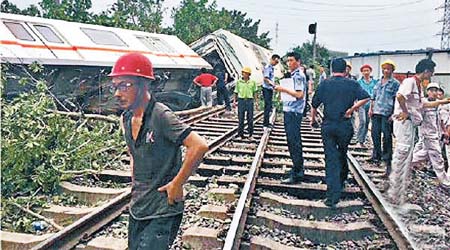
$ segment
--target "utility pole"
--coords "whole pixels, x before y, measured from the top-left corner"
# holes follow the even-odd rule
[[[316,43],[317,27],[317,23],[315,23],[316,30],[315,30],[316,32],[314,33],[313,42],[313,58],[312,62],[313,64],[315,69],[316,52]]]
[[[278,47],[278,40],[279,28],[279,24],[277,20],[275,30],[275,48],[277,51]]]
[[[313,44],[312,42],[313,50],[313,56],[312,63],[314,66],[315,68],[316,52],[316,42],[317,26],[317,22],[313,23],[315,24],[310,24],[308,28],[308,31],[309,33],[314,35],[313,38]]]
[[[441,49],[449,49],[450,47],[450,0],[445,0],[444,4],[437,8],[435,9],[440,9],[444,8],[444,14],[443,18],[438,21],[443,23],[441,33],[439,34],[441,37]]]

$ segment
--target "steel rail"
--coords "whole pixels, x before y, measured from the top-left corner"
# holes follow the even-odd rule
[[[90,213],[84,216],[69,226],[66,227],[32,248],[32,250],[51,250],[55,249],[62,250],[69,250],[76,246],[80,240],[87,238],[106,225],[118,217],[128,208],[131,197],[131,189],[128,189],[118,196],[119,197],[114,198],[105,204],[97,208]],[[229,140],[231,140],[233,136],[237,131],[238,127],[236,125],[235,127],[209,144],[209,149],[207,153],[208,154],[214,151]],[[255,122],[262,118],[263,112],[260,112],[255,115]]]
[[[355,158],[350,152],[347,152],[347,158],[350,162],[349,167],[350,172],[352,173],[356,181],[369,201],[372,205],[376,213],[383,223],[399,249],[404,250],[414,249],[419,249],[410,236],[405,226],[394,212],[390,204],[386,201]],[[319,117],[323,120],[323,113],[319,110],[317,110]]]
[[[347,152],[347,157],[351,164],[349,164],[349,169],[353,175],[354,178],[361,188],[365,195],[372,205],[375,211],[385,226],[399,249],[403,250],[412,249],[419,249],[414,242],[410,236],[408,231],[406,227],[394,212],[390,204],[383,198],[381,193],[378,191],[376,187],[364,171],[358,162],[350,152]]]
[[[225,107],[215,107],[217,108],[213,108],[205,112],[202,112],[202,113],[190,116],[188,118],[184,119],[182,119],[182,122],[187,124],[190,125],[205,118],[222,113],[225,109]]]
[[[121,215],[128,207],[131,197],[131,188],[112,200],[107,203],[97,208],[92,212],[84,216],[69,226],[51,236],[51,237],[32,248],[32,250],[54,249],[63,250],[68,250],[77,245],[80,240],[91,235],[102,227]]]
[[[227,138],[231,138],[234,134],[237,134],[238,130],[238,126],[235,126],[234,128],[228,131],[213,141],[211,143],[209,146],[209,150],[207,154],[216,150],[227,142]],[[255,123],[261,119],[263,118],[263,112],[260,112],[255,115],[254,116],[254,123]],[[244,128],[247,124],[247,123],[246,121],[244,124]]]
[[[257,149],[245,183],[243,188],[230,225],[224,244],[223,250],[239,249],[243,232],[247,218],[248,213],[250,205],[255,188],[256,183],[256,179],[258,175],[259,169],[263,161],[264,155],[265,150],[268,142],[271,130],[266,130],[263,134],[260,142]],[[274,109],[270,118],[272,124],[274,123],[276,115],[276,109]]]

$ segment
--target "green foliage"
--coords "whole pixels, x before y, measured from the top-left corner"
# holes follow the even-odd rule
[[[74,196],[63,193],[62,194],[50,196],[40,195],[36,196],[34,195],[23,197],[11,198],[6,198],[2,197],[1,202],[2,210],[0,211],[2,219],[1,222],[1,226],[2,230],[13,232],[32,233],[36,233],[32,226],[32,223],[41,220],[23,211],[16,207],[13,203],[17,204],[22,207],[32,211],[38,214],[41,214],[42,210],[49,207],[52,204],[63,206],[87,207],[87,204]],[[57,230],[53,227],[49,227],[42,232],[45,233],[49,233]],[[62,227],[68,224],[60,224]],[[67,221],[69,225],[71,221]]]
[[[248,14],[234,10],[230,11],[223,8],[221,10],[217,10],[217,5],[214,0],[210,5],[207,0],[183,0],[178,8],[173,9],[172,16],[174,20],[174,24],[170,31],[172,34],[176,35],[187,44],[191,43],[205,35],[222,28],[230,31],[248,40],[268,48],[271,39],[268,36],[269,32],[262,33],[261,35],[258,35],[260,20],[255,22],[250,18],[245,17]]]
[[[2,220],[1,221],[1,226],[3,230],[11,231],[15,232],[34,233],[34,229],[32,227],[32,222],[39,220],[31,215],[24,212],[20,210],[15,206],[11,203],[15,203],[21,206],[30,210],[36,210],[36,208],[40,208],[45,207],[46,202],[45,198],[41,197],[36,197],[33,196],[29,197],[9,198],[9,199],[2,198],[1,203],[3,209],[1,211]]]
[[[91,22],[92,17],[92,13],[88,11],[92,6],[91,0],[62,0],[61,4],[59,4],[54,0],[42,0],[39,4],[42,9],[42,16],[47,18],[64,20],[69,21],[82,22],[87,23]]]
[[[301,58],[302,60],[302,64],[305,64],[309,67],[312,63],[313,49],[312,42],[308,41],[299,46],[297,46],[291,50],[300,53]],[[328,65],[328,61],[330,60],[330,53],[328,49],[324,46],[320,44],[316,44],[316,66],[319,65],[324,65],[324,66]]]
[[[266,48],[270,48],[270,43],[271,39],[268,37],[269,33],[268,31],[258,35],[259,26],[261,19],[254,22],[251,18],[247,18],[247,13],[235,10],[230,11],[223,8],[220,12],[222,28],[230,31],[233,33],[259,45]]]
[[[18,195],[25,195],[35,192],[39,187],[43,193],[54,193],[60,181],[71,176],[71,171],[88,169],[99,170],[113,160],[112,153],[121,154],[124,150],[124,143],[117,125],[98,121],[89,121],[84,119],[74,120],[48,111],[56,109],[55,101],[50,97],[45,81],[24,78],[20,80],[25,84],[33,84],[33,89],[8,102],[4,97],[1,101],[2,108],[1,119],[2,142],[1,146],[2,166],[1,187],[2,195],[6,197],[14,197]]]
[[[198,1],[192,0],[183,0],[178,8],[174,8],[172,12],[172,17],[174,21],[173,27],[171,29],[171,33],[178,36],[181,40],[188,44],[213,31],[219,29],[218,18],[219,16],[216,10],[216,3],[212,2],[209,6],[208,4],[208,0],[202,0]]]
[[[113,4],[111,8],[97,15],[93,15],[94,23],[108,26],[151,32],[159,33],[162,29],[161,27],[163,16],[162,0],[119,0]]]
[[[42,16],[40,11],[39,10],[36,5],[31,5],[25,9],[22,10],[17,7],[17,6],[11,3],[7,0],[2,0],[2,1],[0,5],[0,11],[3,13],[8,13],[25,15],[34,16]]]

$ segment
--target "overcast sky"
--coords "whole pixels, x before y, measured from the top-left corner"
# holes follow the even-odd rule
[[[249,16],[255,20],[261,19],[260,31],[269,31],[272,38],[271,47],[278,53],[284,53],[291,48],[308,40],[312,40],[312,36],[308,34],[307,27],[309,23],[318,22],[318,28],[317,41],[332,50],[343,51],[350,53],[389,50],[421,49],[429,47],[440,48],[440,38],[437,34],[442,30],[442,23],[438,21],[443,17],[443,9],[435,9],[442,5],[445,0],[367,0],[363,1],[357,0],[278,0],[274,1],[264,0],[248,0],[244,1],[232,0],[217,0],[218,6],[247,12]],[[172,8],[178,6],[180,0],[165,0],[163,5],[167,8],[164,26],[172,23],[170,16]],[[100,12],[116,0],[92,0],[93,12]],[[21,8],[40,2],[39,0],[9,0]],[[276,39],[276,26],[278,22],[278,39]]]

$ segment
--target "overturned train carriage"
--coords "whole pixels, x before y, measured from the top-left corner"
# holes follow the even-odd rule
[[[225,71],[233,79],[239,79],[243,66],[249,66],[252,70],[251,79],[255,80],[258,84],[261,84],[263,80],[263,67],[268,64],[272,51],[249,41],[228,31],[220,29],[208,35],[207,35],[192,43],[190,47],[212,65],[214,73],[218,71]],[[227,86],[232,89],[235,84],[232,83]],[[280,68],[277,68],[277,75],[281,74]]]
[[[5,73],[9,76],[4,93],[9,97],[13,96],[25,89],[17,83],[20,76],[26,75],[25,70],[29,64],[36,62],[44,67],[43,73],[51,86],[53,92],[70,106],[76,109],[82,108],[96,112],[108,113],[117,111],[111,94],[106,87],[109,80],[107,76],[115,62],[122,55],[129,52],[138,52],[143,54],[151,60],[155,70],[156,80],[152,85],[157,99],[165,103],[173,109],[178,110],[189,108],[192,104],[192,97],[189,91],[191,87],[192,80],[201,68],[212,68],[209,64],[185,44],[175,36],[159,34],[65,21],[18,15],[0,13],[0,31],[2,35],[0,42],[1,64],[8,69]]]

